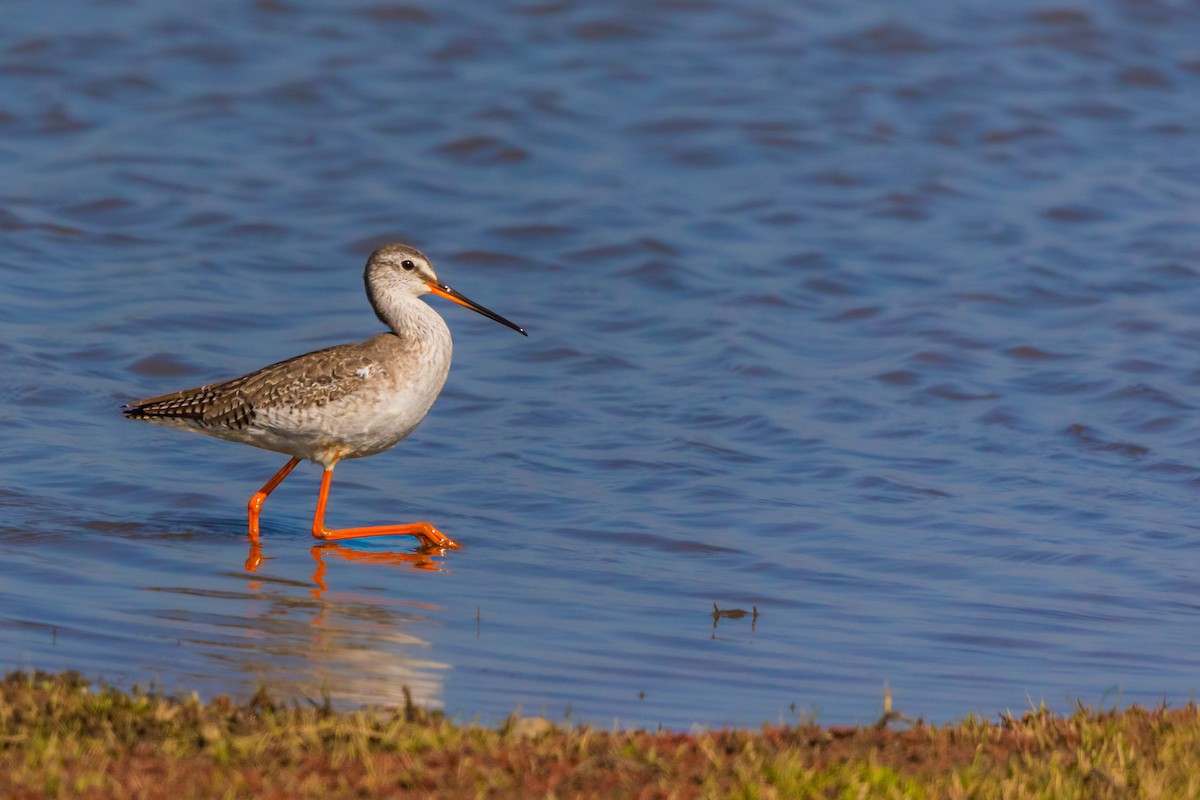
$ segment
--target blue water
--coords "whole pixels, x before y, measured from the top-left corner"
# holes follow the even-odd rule
[[[305,1],[181,4],[10,1],[0,43],[0,668],[74,669],[111,683],[247,696],[260,683],[285,696],[358,704],[402,702],[402,690],[461,719],[494,722],[515,710],[605,725],[752,725],[815,715],[822,722],[872,721],[887,685],[901,712],[938,721],[1046,704],[1185,703],[1200,685],[1200,413],[1200,150],[1200,10],[1188,3],[717,3],[693,2],[360,5],[344,11]],[[369,337],[380,329],[364,299],[360,271],[371,248],[390,240],[421,246],[449,284],[528,329],[528,339],[434,297],[456,336],[455,368],[429,419],[395,451],[337,468],[328,518],[334,526],[429,520],[466,547],[423,557],[404,538],[317,549],[308,533],[320,470],[304,464],[266,503],[261,566],[249,572],[244,503],[286,460],[283,456],[122,420],[121,403],[236,375],[311,349]]]

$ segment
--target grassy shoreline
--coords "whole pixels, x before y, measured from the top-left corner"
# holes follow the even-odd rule
[[[1066,717],[1044,711],[989,721],[970,718],[947,726],[889,724],[849,728],[812,725],[694,733],[562,729],[542,720],[513,718],[498,728],[461,725],[414,707],[347,711],[279,704],[262,692],[242,703],[219,697],[209,702],[94,686],[72,672],[58,675],[12,673],[0,680],[0,798],[32,798],[288,798],[598,797],[615,798],[969,797],[974,798],[1163,798],[1200,796],[1200,710],[1195,706],[1103,712],[1080,709]]]

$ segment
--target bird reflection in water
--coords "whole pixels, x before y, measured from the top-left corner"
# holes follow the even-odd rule
[[[354,549],[332,542],[311,547],[311,554],[316,564],[316,569],[311,577],[316,587],[312,592],[313,597],[319,599],[328,588],[325,578],[326,572],[325,557],[332,557],[363,564],[401,566],[432,571],[445,571],[439,558],[445,554],[445,549],[437,547],[423,547],[414,552],[380,551],[366,551]],[[256,573],[264,559],[261,539],[252,539],[244,567],[247,572]]]
[[[311,547],[311,553],[316,565],[312,578],[317,588],[310,593],[318,600],[328,587],[325,580],[326,568],[325,557],[340,558],[351,562],[381,565],[402,566],[431,571],[443,571],[445,567],[434,557],[444,554],[444,548],[429,547],[413,552],[364,551],[352,549],[336,543],[328,543]]]
[[[315,569],[310,587],[282,576],[265,577],[271,570],[259,568],[265,559],[261,542],[252,542],[247,564],[246,596],[255,612],[246,617],[230,656],[243,673],[256,675],[256,680],[281,697],[325,698],[327,702],[358,707],[374,705],[400,707],[412,704],[425,709],[442,708],[445,678],[452,665],[436,658],[435,646],[422,634],[448,610],[441,606],[397,597],[386,591],[374,591],[363,587],[364,576],[372,572],[371,564],[385,566],[373,569],[374,576],[398,567],[440,569],[437,552],[393,552],[357,550],[333,544],[311,548]],[[245,648],[246,640],[253,640],[255,647]],[[350,566],[338,560],[356,562]]]

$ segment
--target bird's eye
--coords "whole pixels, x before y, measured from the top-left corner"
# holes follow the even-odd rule
[[[409,271],[415,269],[415,263],[411,260],[404,260],[401,265],[404,270]]]

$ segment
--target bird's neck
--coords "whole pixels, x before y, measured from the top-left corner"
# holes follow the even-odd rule
[[[425,302],[413,296],[389,296],[379,299],[376,308],[378,316],[398,337],[434,343],[449,342],[450,338],[449,330],[443,318]]]

